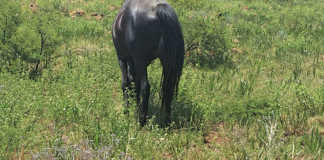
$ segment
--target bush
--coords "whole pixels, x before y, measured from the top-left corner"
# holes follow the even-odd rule
[[[226,64],[230,63],[230,58],[228,54],[229,48],[231,48],[231,42],[228,35],[230,32],[227,28],[226,24],[222,21],[221,17],[211,16],[206,16],[210,13],[198,12],[194,12],[194,16],[189,14],[182,22],[183,29],[186,47],[187,62],[196,66],[213,68],[221,64]]]
[[[8,66],[11,64],[10,59],[14,59],[15,55],[13,54],[8,54],[8,52],[11,52],[11,47],[8,46],[9,40],[10,38],[14,33],[18,27],[22,22],[22,18],[21,14],[22,14],[21,10],[18,4],[14,1],[3,1],[0,7],[0,71],[2,71],[4,66]]]
[[[60,15],[46,8],[38,7],[37,10],[28,10],[22,11],[20,8],[21,3],[17,2],[6,2],[0,9],[0,21],[4,23],[0,27],[2,40],[0,43],[0,57],[1,72],[6,70],[12,73],[28,74],[30,78],[34,79],[36,76],[41,74],[42,69],[48,67],[52,60],[52,56],[56,48],[59,46],[61,38],[57,33],[57,27],[60,23],[59,18]],[[6,15],[16,15],[12,17]]]

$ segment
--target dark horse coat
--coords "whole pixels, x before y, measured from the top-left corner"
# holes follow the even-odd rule
[[[127,107],[128,105],[128,89],[132,89],[130,84],[134,81],[135,85],[136,98],[139,114],[139,118],[141,125],[145,125],[148,108],[148,101],[150,93],[150,86],[147,77],[147,67],[154,59],[159,58],[163,67],[163,71],[161,81],[162,115],[166,123],[170,123],[171,105],[172,99],[177,93],[178,86],[183,67],[184,55],[184,42],[180,24],[176,14],[172,7],[164,0],[126,0],[118,14],[113,25],[113,39],[122,73],[122,86],[124,99]]]

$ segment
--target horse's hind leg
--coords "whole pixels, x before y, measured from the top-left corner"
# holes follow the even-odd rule
[[[141,126],[144,126],[146,122],[147,115],[148,109],[148,104],[150,93],[150,87],[147,76],[147,70],[146,66],[141,63],[136,65],[135,66],[135,80],[137,99],[138,113],[139,119]]]
[[[123,96],[125,109],[125,113],[128,113],[129,101],[129,90],[131,90],[131,80],[129,76],[128,69],[127,61],[125,60],[123,60],[119,58],[119,64],[121,69],[122,75],[122,84]]]

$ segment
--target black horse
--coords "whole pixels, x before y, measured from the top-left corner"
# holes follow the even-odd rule
[[[163,71],[161,81],[162,115],[162,117],[167,124],[170,123],[171,109],[171,103],[173,96],[177,95],[178,86],[182,72],[184,57],[184,42],[181,27],[174,9],[164,0],[125,0],[125,1],[114,22],[112,31],[113,39],[122,73],[122,83],[123,95],[127,109],[129,104],[128,97],[129,99],[128,89],[133,90],[131,86],[131,82],[135,83],[136,100],[138,108],[139,121],[142,126],[146,123],[148,108],[148,103],[150,92],[150,87],[147,76],[147,67],[154,59],[159,58],[163,67]]]

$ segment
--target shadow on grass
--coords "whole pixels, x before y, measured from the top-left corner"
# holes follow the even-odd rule
[[[218,68],[218,66],[224,66],[228,68],[235,68],[235,65],[230,56],[224,53],[220,55],[214,54],[208,54],[197,53],[193,54],[187,54],[186,63],[195,67],[202,69],[213,69],[211,70]]]
[[[182,100],[178,100],[174,102],[173,102],[171,110],[172,110],[171,117],[171,123],[169,126],[165,126],[165,124],[162,119],[161,115],[162,115],[161,111],[161,107],[160,103],[155,103],[151,101],[149,107],[149,111],[148,115],[151,121],[155,124],[159,125],[161,127],[169,127],[175,129],[185,128],[200,129],[201,125],[204,121],[204,116],[203,111],[202,109],[198,107],[198,105],[191,101],[186,99]]]

